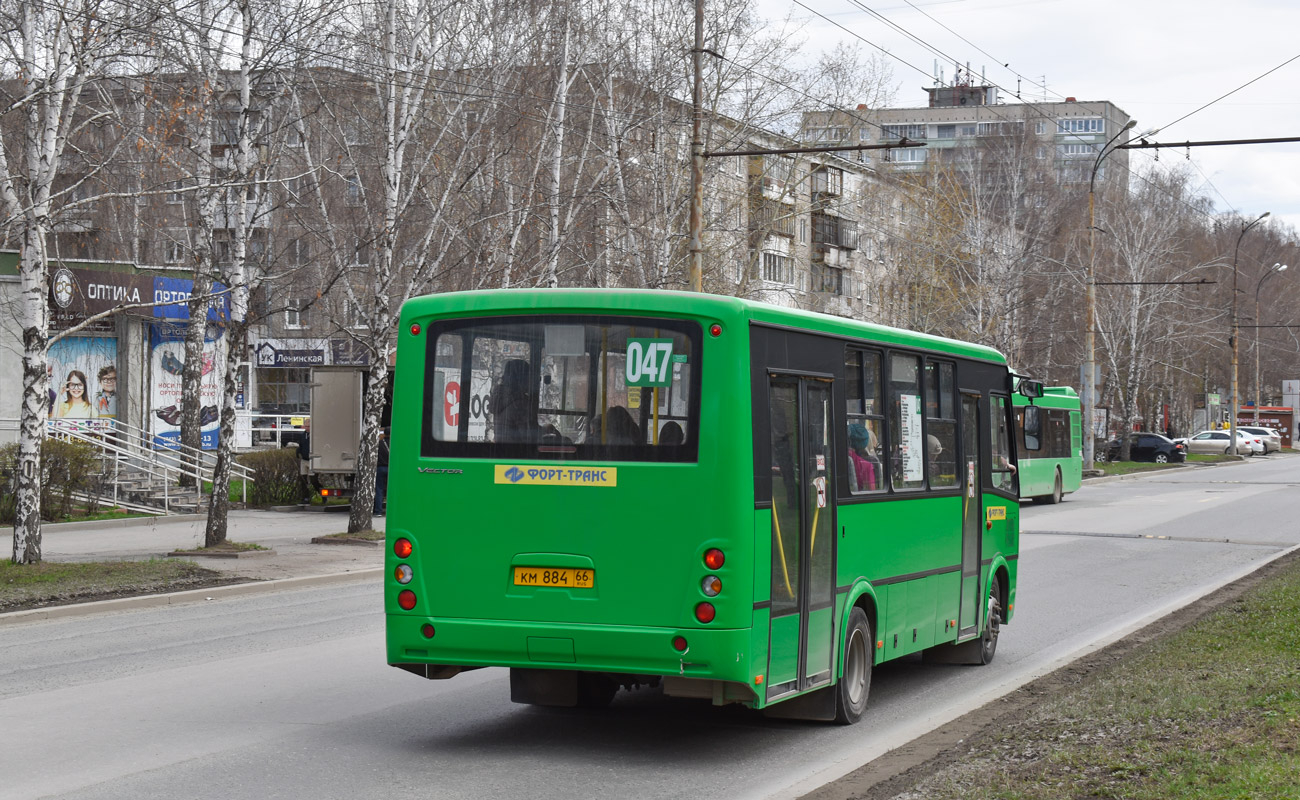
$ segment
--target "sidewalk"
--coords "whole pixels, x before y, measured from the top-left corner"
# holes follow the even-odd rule
[[[347,510],[324,512],[317,510],[292,511],[232,510],[228,518],[227,537],[228,541],[255,543],[271,549],[272,553],[259,552],[233,557],[191,556],[191,560],[207,568],[238,577],[261,580],[315,577],[382,569],[384,561],[383,544],[312,544],[311,538],[347,531]],[[79,523],[45,524],[42,528],[42,560],[54,562],[69,561],[141,560],[168,557],[168,552],[202,547],[207,515],[181,515]],[[12,559],[12,530],[0,543],[0,558]],[[373,524],[376,530],[383,530],[384,518],[376,517]]]

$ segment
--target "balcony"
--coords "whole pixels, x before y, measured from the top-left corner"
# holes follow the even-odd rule
[[[814,202],[823,197],[840,197],[843,192],[843,171],[836,168],[824,167],[810,172],[811,190]]]
[[[812,240],[815,250],[825,247],[841,248],[847,250],[857,249],[859,240],[858,228],[856,221],[819,213],[814,213],[812,217],[813,227],[813,235]]]
[[[796,229],[796,219],[794,206],[764,200],[755,206],[750,215],[750,230],[769,233],[789,238],[794,238]]]

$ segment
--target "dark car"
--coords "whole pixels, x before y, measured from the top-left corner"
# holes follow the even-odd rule
[[[1186,461],[1186,450],[1183,444],[1175,442],[1161,434],[1145,432],[1138,432],[1130,435],[1130,460],[1160,463],[1181,462]],[[1120,439],[1116,438],[1107,443],[1106,452],[1106,459],[1110,461],[1118,461],[1120,453]]]

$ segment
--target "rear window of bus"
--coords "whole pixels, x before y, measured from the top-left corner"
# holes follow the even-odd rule
[[[701,330],[697,323],[680,320],[583,315],[481,318],[434,323],[429,331],[422,452],[427,457],[528,458],[611,461],[695,461],[697,456]]]

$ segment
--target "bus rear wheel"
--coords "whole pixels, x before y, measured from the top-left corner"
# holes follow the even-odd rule
[[[1054,485],[1052,493],[1048,495],[1044,495],[1036,498],[1037,502],[1048,504],[1059,504],[1063,497],[1063,481],[1059,468],[1055,473]]]
[[[837,687],[835,713],[835,721],[840,724],[851,724],[857,722],[865,712],[868,700],[873,662],[872,632],[866,615],[860,607],[854,607],[849,617],[849,627],[844,658],[844,672]]]

